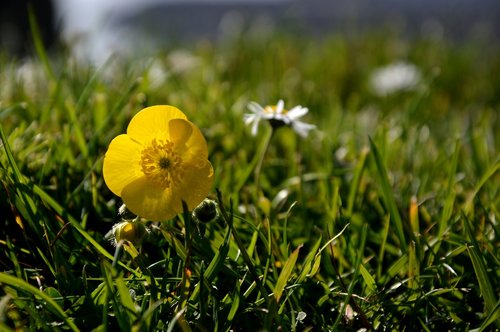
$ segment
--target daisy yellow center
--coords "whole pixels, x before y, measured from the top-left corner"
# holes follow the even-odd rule
[[[159,140],[153,139],[150,145],[142,150],[140,165],[142,171],[148,179],[164,188],[169,188],[172,183],[178,183],[182,177],[182,159],[174,150],[174,143],[168,140]]]
[[[264,108],[264,112],[267,113],[272,114],[276,114],[277,110],[277,105],[273,105],[275,106],[267,106]],[[281,114],[285,114],[289,111],[283,108]]]

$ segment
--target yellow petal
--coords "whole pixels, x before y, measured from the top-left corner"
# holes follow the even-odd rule
[[[182,205],[179,210],[178,204],[173,204],[172,192],[168,189],[164,189],[145,178],[141,178],[128,184],[122,191],[122,198],[128,209],[137,215],[152,221],[163,221],[172,218],[178,213],[182,211]]]
[[[163,139],[167,139],[170,134],[169,122],[173,119],[187,119],[184,113],[175,107],[167,105],[158,105],[145,108],[136,114],[132,119],[127,129],[127,134],[136,140],[144,144],[149,144],[152,138]]]
[[[140,161],[142,146],[137,142],[133,140],[127,135],[123,134],[113,139],[105,155],[103,165],[103,176],[107,186],[116,195],[120,196],[123,188],[130,183],[143,176],[144,176],[140,168]]]
[[[189,162],[192,160],[208,160],[208,149],[206,141],[202,133],[198,127],[194,124],[190,123],[192,127],[192,132],[189,138],[185,143],[184,151],[180,152],[181,156],[185,162]]]
[[[183,211],[182,201],[185,201],[191,211],[205,199],[210,191],[213,181],[213,170],[210,162],[206,161],[201,168],[191,165],[187,165],[181,183],[173,185],[172,187],[165,189],[157,185],[145,178],[140,178],[128,184],[122,191],[122,198],[128,209],[137,215],[152,221],[163,221],[171,218]]]
[[[185,164],[185,171],[180,183],[173,186],[172,191],[172,197],[176,198],[173,203],[185,201],[191,211],[202,202],[207,196],[211,189],[214,178],[214,172],[212,166],[207,159],[203,163],[199,162],[196,165],[192,164]]]
[[[193,125],[188,121],[184,119],[173,119],[169,121],[170,140],[175,144],[179,146],[183,146],[192,134],[194,125]]]

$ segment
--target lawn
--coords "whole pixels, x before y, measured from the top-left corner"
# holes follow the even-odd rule
[[[500,146],[500,47],[486,41],[455,42],[442,39],[411,38],[374,31],[370,34],[347,38],[335,35],[313,40],[278,33],[260,40],[243,37],[227,43],[204,42],[162,50],[147,58],[120,59],[115,57],[97,68],[77,61],[64,49],[47,54],[40,44],[33,59],[15,60],[0,56],[0,222],[0,330],[163,331],[367,331],[492,331],[500,329],[500,227],[499,222]],[[206,204],[214,220],[186,205],[175,215],[159,222],[118,213],[123,199],[109,189],[103,177],[103,160],[113,138],[126,132],[129,122],[141,109],[154,105],[172,105],[180,109],[204,136],[213,174]],[[304,135],[278,115],[261,119],[255,133],[243,120],[250,103],[275,106],[281,98],[287,111],[300,104],[310,111],[299,120],[316,126]],[[128,166],[137,167],[132,157]]]

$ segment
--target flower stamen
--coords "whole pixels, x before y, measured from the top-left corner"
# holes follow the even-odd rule
[[[143,149],[141,153],[141,162],[140,160],[141,169],[148,179],[164,188],[169,188],[172,182],[175,183],[179,183],[182,176],[182,159],[174,150],[174,143],[168,140],[165,141],[153,139],[151,145]]]
[[[282,110],[281,108],[281,112],[277,111],[279,110],[278,105],[271,105],[273,106],[268,106],[264,107],[264,112],[268,114],[274,114],[272,115],[278,114],[282,114],[284,115],[288,113],[288,110],[283,108]]]

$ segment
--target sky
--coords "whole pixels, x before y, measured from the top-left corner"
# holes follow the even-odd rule
[[[210,11],[206,5],[202,14],[196,6],[190,8],[187,4],[245,4],[263,8],[265,4],[274,4],[277,9],[273,15],[280,15],[292,9],[297,10],[302,16],[301,24],[309,24],[315,29],[342,29],[362,26],[369,27],[373,24],[402,24],[402,29],[410,28],[419,33],[429,33],[425,29],[432,25],[434,31],[443,31],[460,39],[471,33],[478,36],[486,32],[496,34],[500,29],[500,0],[454,0],[449,2],[430,0],[377,0],[377,6],[374,6],[372,0],[349,0],[345,1],[325,0],[53,0],[61,29],[61,36],[73,49],[76,55],[99,63],[104,61],[115,52],[125,54],[131,50],[131,45],[137,49],[137,43],[147,43],[159,35],[165,41],[169,32],[185,32],[179,38],[185,38],[188,32],[205,34],[208,28],[217,32],[221,17],[220,12]],[[139,35],[138,28],[144,27],[144,23],[149,26],[148,34]],[[153,4],[163,4],[163,7],[155,7],[151,12],[140,11]],[[169,3],[178,5],[170,8]]]

